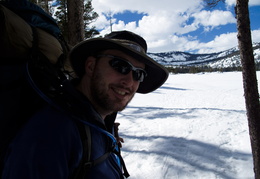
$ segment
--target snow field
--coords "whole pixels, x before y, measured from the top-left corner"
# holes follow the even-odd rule
[[[117,122],[121,122],[119,134],[124,138],[125,142],[122,149],[122,154],[130,174],[130,179],[189,179],[193,178],[200,179],[249,179],[254,178],[251,150],[243,93],[242,78],[242,72],[230,72],[226,73],[184,74],[171,74],[165,84],[157,90],[148,94],[137,94],[133,100],[126,109],[118,114]],[[260,73],[258,72],[258,80]]]

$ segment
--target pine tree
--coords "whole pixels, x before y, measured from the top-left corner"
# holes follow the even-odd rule
[[[84,21],[85,37],[86,38],[92,38],[94,36],[99,34],[99,32],[97,31],[95,26],[91,26],[90,28],[91,23],[95,21],[99,16],[95,11],[94,13],[94,8],[92,6],[91,0],[88,0],[86,4],[85,3],[84,16],[83,14]]]
[[[59,7],[58,5],[57,10],[55,14],[54,15],[54,16],[56,19],[59,26],[64,37],[67,42],[68,40],[68,22],[67,5],[66,0],[60,0],[59,3]]]
[[[98,17],[98,15],[94,10],[92,6],[91,0],[88,0],[84,6],[83,7],[83,12],[82,17],[78,17],[70,18],[70,23],[69,25],[69,20],[68,9],[76,10],[70,13],[71,16],[74,16],[75,14],[76,13],[81,16],[80,8],[77,4],[81,0],[59,0],[60,3],[54,16],[56,17],[58,24],[60,27],[64,37],[68,42],[70,45],[74,45],[83,40],[94,36],[99,34],[99,32],[97,31],[95,26],[91,26],[91,23],[95,21]],[[81,28],[83,27],[83,32],[81,32]],[[80,23],[82,23],[82,27],[81,26]],[[71,41],[72,38],[76,38],[72,40]],[[82,21],[82,22],[78,22],[80,21],[78,20]],[[77,34],[77,36],[74,35]],[[73,7],[68,7],[71,6]]]

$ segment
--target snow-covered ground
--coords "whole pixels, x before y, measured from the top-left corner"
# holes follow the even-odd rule
[[[120,133],[126,142],[123,144],[122,153],[127,167],[132,179],[242,179],[254,179],[251,149],[243,94],[242,77],[242,72],[229,72],[227,73],[183,74],[171,74],[165,84],[159,89],[149,94],[137,94],[133,100],[123,112],[119,113],[117,121],[121,123],[120,128]],[[260,72],[258,72],[258,79],[260,79]]]

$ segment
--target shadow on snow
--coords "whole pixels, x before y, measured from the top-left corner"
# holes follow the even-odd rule
[[[166,165],[167,167],[165,175],[172,176],[178,172],[178,176],[186,176],[190,175],[192,176],[194,172],[198,170],[212,173],[216,176],[226,179],[234,179],[239,175],[233,167],[230,160],[252,161],[252,156],[250,153],[246,153],[238,151],[233,151],[226,149],[220,148],[219,146],[206,143],[195,140],[190,140],[183,138],[160,136],[137,136],[121,135],[124,139],[129,140],[139,140],[135,144],[131,144],[131,148],[139,143],[145,142],[152,143],[152,146],[147,147],[147,149],[138,150],[138,149],[133,150],[127,147],[123,147],[122,151],[126,153],[140,154],[142,156],[152,156],[159,163],[163,163],[164,168]]]
[[[177,117],[184,119],[188,119],[200,117],[201,114],[197,113],[200,111],[218,112],[222,112],[231,113],[229,112],[235,113],[244,114],[247,112],[244,110],[224,109],[214,108],[170,108],[150,107],[134,107],[130,105],[126,108],[131,109],[133,109],[130,114],[124,112],[120,113],[121,116],[130,118],[135,119],[143,118],[148,119],[162,119],[162,120],[166,118]]]
[[[183,175],[184,176],[190,175],[197,170],[213,173],[215,176],[226,179],[233,179],[240,175],[234,166],[237,161],[242,162],[242,164],[251,165],[252,162],[252,154],[225,148],[220,147],[220,146],[207,143],[195,140],[189,140],[184,138],[180,138],[172,136],[135,136],[120,134],[126,140],[132,140],[136,143],[131,144],[131,147],[123,147],[122,151],[127,155],[130,154],[139,154],[142,156],[153,156],[159,163],[164,161],[164,166],[167,166],[166,173],[173,176],[173,172],[179,176]],[[132,120],[133,122],[141,118],[150,120],[157,119],[173,118],[176,117],[188,120],[192,118],[200,118],[202,115],[197,113],[206,110],[210,113],[212,112],[245,114],[244,110],[223,109],[213,108],[171,108],[145,107],[137,107],[129,106],[130,110],[131,111],[120,113],[120,118],[129,118],[126,120]],[[138,145],[142,143],[149,144],[147,147],[139,149],[132,149],[133,145]],[[166,158],[167,160],[161,161]],[[246,166],[249,168],[252,166]],[[193,171],[190,171],[191,167]]]

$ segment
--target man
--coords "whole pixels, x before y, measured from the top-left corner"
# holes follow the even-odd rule
[[[147,47],[145,40],[141,37],[129,31],[112,32],[104,38],[96,38],[84,41],[73,48],[70,54],[70,61],[77,78],[72,81],[76,89],[71,89],[69,97],[74,97],[69,100],[55,105],[47,105],[36,113],[23,128],[11,144],[5,162],[5,166],[2,178],[11,179],[27,178],[25,179],[48,178],[60,179],[65,178],[117,179],[124,178],[123,174],[127,177],[128,175],[117,145],[123,140],[117,136],[114,137],[111,133],[117,133],[114,130],[114,122],[116,117],[116,113],[123,110],[131,100],[136,92],[141,93],[148,93],[157,89],[165,82],[168,76],[167,70],[162,66],[146,55]],[[84,146],[89,144],[91,141],[91,147],[90,162],[84,163]],[[91,138],[87,133],[87,139],[82,141],[82,128],[85,133],[91,132]],[[89,163],[91,167],[86,167]],[[84,165],[82,170],[82,161]]]

